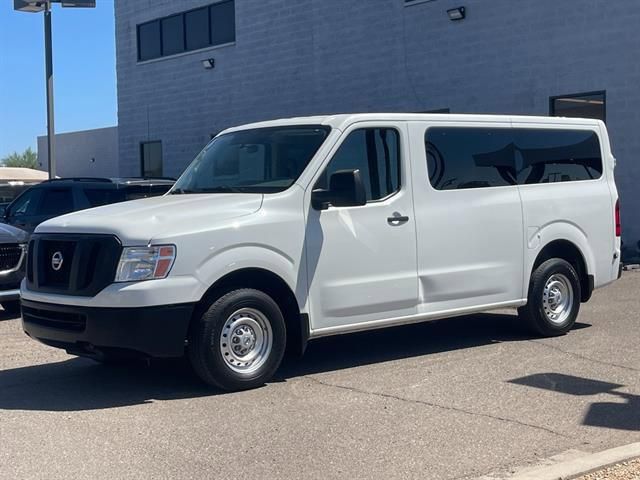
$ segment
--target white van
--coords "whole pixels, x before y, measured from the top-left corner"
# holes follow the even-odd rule
[[[581,303],[589,299],[594,289],[611,283],[620,276],[620,226],[613,158],[605,125],[597,120],[537,117],[416,114],[360,114],[278,120],[228,129],[209,142],[165,197],[143,199],[65,215],[40,224],[29,245],[27,276],[21,290],[24,329],[34,340],[106,362],[134,352],[155,358],[188,355],[196,372],[207,383],[229,390],[249,388],[267,382],[278,368],[286,348],[302,353],[309,339],[508,307],[518,308],[519,315],[538,335],[564,335],[575,323]]]

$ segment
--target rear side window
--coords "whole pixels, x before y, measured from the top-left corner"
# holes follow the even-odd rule
[[[514,129],[516,147],[515,152],[516,163],[519,167],[518,180],[520,184],[548,183],[587,180],[600,178],[603,170],[600,146],[599,140],[595,132],[582,130],[548,130]]]
[[[396,130],[388,128],[372,128],[352,131],[339,148],[316,185],[316,188],[328,188],[329,178],[335,171],[360,169],[368,200],[378,200],[386,197],[399,190],[400,186],[400,163],[399,136]]]
[[[84,193],[91,207],[96,207],[109,204],[120,202],[126,200],[123,192],[119,190],[115,189],[104,189],[85,189]]]
[[[512,130],[508,128],[475,128],[453,127],[436,127],[427,129],[426,142],[426,147],[429,178],[432,186],[438,190],[447,190],[516,185],[516,172],[514,160]]]
[[[436,190],[443,190],[494,187],[524,184],[549,183],[598,179],[602,174],[602,162],[599,140],[595,132],[587,130],[441,127],[427,129],[425,140],[429,181]]]
[[[43,189],[42,196],[40,203],[40,211],[36,214],[43,215],[61,215],[70,212],[74,210],[72,191],[68,188],[57,189],[53,188],[46,188],[48,189]]]

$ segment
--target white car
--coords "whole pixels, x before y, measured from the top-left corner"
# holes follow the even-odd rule
[[[417,114],[358,114],[278,120],[227,129],[205,147],[167,195],[73,213],[41,223],[29,245],[27,277],[22,286],[23,326],[30,337],[72,353],[109,361],[129,352],[154,357],[188,356],[196,372],[207,383],[229,390],[250,388],[270,380],[288,347],[302,353],[309,339],[508,307],[518,308],[521,317],[538,335],[563,335],[574,325],[581,303],[589,299],[593,290],[615,281],[620,275],[620,224],[613,158],[605,125],[597,120],[537,117]]]

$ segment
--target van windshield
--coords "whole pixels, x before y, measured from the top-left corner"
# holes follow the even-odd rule
[[[311,125],[307,126],[277,127],[243,130],[222,135],[212,140],[196,158],[178,180],[170,193],[175,194],[208,193],[273,193],[283,191],[294,183],[325,140],[330,130],[328,127]]]

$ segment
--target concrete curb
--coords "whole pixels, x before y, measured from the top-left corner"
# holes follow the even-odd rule
[[[626,461],[632,460],[640,457],[640,442],[638,442],[592,454],[585,455],[574,459],[552,465],[529,469],[513,476],[508,477],[508,480],[569,480]]]

